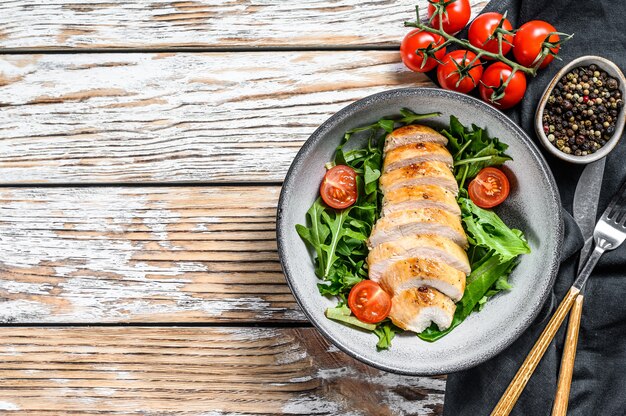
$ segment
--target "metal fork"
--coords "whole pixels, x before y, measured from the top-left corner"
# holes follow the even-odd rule
[[[594,229],[594,237],[595,247],[575,281],[560,304],[523,363],[492,412],[490,416],[508,416],[524,388],[571,308],[575,300],[582,303],[582,295],[579,295],[587,280],[601,256],[607,251],[613,250],[620,246],[626,239],[626,181],[612,200]],[[565,405],[567,402],[567,397],[565,397]],[[566,392],[569,394],[569,387]]]
[[[595,246],[593,251],[589,257],[579,275],[573,285],[575,287],[581,289],[602,255],[607,251],[613,250],[620,246],[626,239],[626,181],[613,199],[603,214],[596,226],[593,234]]]
[[[574,367],[583,300],[583,287],[588,277],[602,255],[607,251],[613,250],[622,244],[626,239],[626,181],[602,215],[594,230],[593,238],[595,244],[594,251],[590,254],[573,286],[579,288],[580,292],[576,297],[571,310],[565,341],[557,385],[557,390],[551,416],[566,416],[570,390]]]

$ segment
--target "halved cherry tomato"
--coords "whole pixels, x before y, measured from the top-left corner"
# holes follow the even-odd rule
[[[489,39],[494,33],[500,22],[503,18],[503,15],[495,12],[490,12],[479,15],[472,23],[469,28],[468,35],[468,39],[473,46],[486,50],[493,53],[498,53],[499,46],[496,38]],[[503,55],[506,55],[512,47],[513,39],[513,35],[503,34],[502,51]],[[508,31],[512,31],[512,26],[508,19],[504,19],[502,28]],[[483,57],[488,60],[493,58]]]
[[[456,0],[449,3],[445,8],[445,13],[442,20],[442,25],[443,31],[449,34],[455,34],[462,30],[468,23],[471,15],[471,8],[469,0]],[[435,12],[435,7],[429,1],[428,10],[428,17],[431,18]],[[439,29],[439,20],[436,16],[432,21],[433,28]],[[450,0],[433,0],[434,3],[448,2]]]
[[[416,52],[417,49],[424,48],[430,46],[435,47],[445,42],[440,35],[416,29],[408,33],[404,38],[400,47],[401,56],[402,60],[407,67],[413,71],[420,72],[427,72],[435,68],[437,64],[437,59],[440,60],[444,57],[446,51],[445,47],[435,52],[436,60],[428,56],[424,62],[424,54],[420,52]]]
[[[391,298],[389,294],[382,289],[378,283],[370,280],[363,280],[354,286],[351,290],[348,299],[348,305],[352,312],[360,321],[368,323],[378,323],[387,317],[391,308]]]
[[[336,209],[344,209],[354,204],[357,198],[356,172],[350,167],[345,165],[337,165],[327,171],[320,186],[320,194],[324,202],[329,206]]]
[[[548,40],[548,34],[556,32],[556,29],[550,24],[544,21],[538,20],[533,20],[522,25],[516,32],[514,37],[513,50],[514,56],[518,63],[524,66],[529,67],[533,66],[537,64],[536,60],[542,51],[543,46],[543,42],[547,40],[552,43],[558,42],[561,38],[556,34],[550,35]],[[538,68],[545,68],[555,58],[551,55],[547,55]],[[559,49],[559,45],[551,49],[552,53],[557,53]]]
[[[478,84],[483,74],[483,70],[480,59],[473,63],[471,68],[466,76],[461,81],[458,66],[462,67],[469,66],[476,56],[473,52],[466,50],[456,50],[449,53],[444,57],[443,62],[437,69],[437,78],[439,83],[442,88],[459,92],[467,93],[474,89]]]
[[[510,185],[507,177],[501,170],[491,167],[486,167],[479,172],[475,179],[470,182],[468,189],[470,199],[478,206],[482,208],[492,208],[502,203],[509,196]]]

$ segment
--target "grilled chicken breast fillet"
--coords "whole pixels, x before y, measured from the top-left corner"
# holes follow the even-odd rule
[[[401,211],[410,209],[429,208],[435,208],[445,210],[459,216],[461,215],[461,211],[459,207],[454,194],[450,191],[436,185],[421,185],[419,186],[412,186],[399,188],[389,191],[384,195],[382,211],[383,216],[389,215],[392,212]]]
[[[432,142],[441,144],[445,146],[448,142],[447,138],[431,128],[423,125],[408,125],[398,128],[388,135],[387,135],[384,148],[384,154],[398,147],[413,143],[419,143]]]
[[[396,240],[380,244],[372,249],[369,253],[367,260],[369,271],[369,276],[371,280],[379,281],[383,275],[395,262],[416,257],[441,261],[450,266],[468,275],[471,271],[469,261],[466,252],[458,245],[451,240],[437,235],[417,235],[400,238]]]
[[[383,172],[387,172],[392,170],[427,161],[437,161],[442,162],[451,167],[453,163],[453,159],[450,153],[445,146],[439,143],[427,142],[420,142],[418,143],[413,143],[394,148],[387,153],[384,159],[383,168]]]
[[[371,233],[368,243],[370,248],[386,242],[391,242],[400,238],[414,235],[433,234],[448,238],[464,248],[468,246],[468,242],[459,217],[447,211],[435,208],[421,208],[412,210],[396,211],[384,216],[377,221]]]
[[[437,161],[429,161],[411,165],[392,170],[381,175],[379,181],[379,185],[383,193],[386,194],[392,190],[407,186],[428,185],[435,185],[440,186],[450,191],[456,196],[459,190],[457,182],[452,173],[449,167],[446,163]]]
[[[465,289],[466,277],[464,273],[440,261],[422,258],[411,258],[395,263],[389,267],[378,283],[388,293],[395,295],[409,289],[427,286],[435,289],[449,297],[455,302],[459,301],[462,297]]]
[[[403,291],[393,297],[389,317],[394,324],[403,329],[413,331],[419,333],[426,329],[433,322],[438,326],[440,330],[445,330],[451,325],[456,306],[450,298],[435,289],[426,287],[420,287]]]

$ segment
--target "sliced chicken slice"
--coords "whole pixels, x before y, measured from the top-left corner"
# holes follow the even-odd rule
[[[401,127],[395,130],[386,137],[384,152],[386,153],[400,146],[413,143],[426,142],[430,142],[439,143],[443,145],[447,145],[448,139],[433,129],[423,125],[406,125],[408,126]]]
[[[434,208],[423,208],[419,209],[392,212],[388,215],[381,217],[376,223],[369,238],[368,244],[371,249],[380,244],[396,240],[400,238],[414,235],[433,234],[448,238],[464,248],[468,246],[468,242],[459,217],[447,211]]]
[[[414,288],[402,292],[392,298],[392,305],[389,316],[394,324],[403,329],[420,333],[430,326],[432,321],[438,326],[440,330],[445,330],[451,325],[456,306],[450,298],[435,289],[424,287]]]
[[[445,163],[436,161],[428,161],[393,170],[382,174],[379,180],[379,185],[384,195],[393,190],[406,186],[429,185],[438,185],[454,193],[455,197],[458,193],[458,185],[449,167]]]
[[[430,208],[436,208],[446,210],[456,215],[461,215],[460,209],[452,192],[436,185],[422,185],[418,186],[402,187],[387,192],[384,197],[382,210],[384,216],[388,215],[392,212],[400,211],[409,209]]]
[[[451,240],[444,237],[433,235],[414,235],[416,236],[404,237],[394,241],[383,243],[373,248],[369,253],[367,260],[370,280],[380,281],[381,278],[395,262],[416,257],[441,261],[450,266],[461,271],[467,275],[471,270],[468,258],[466,252],[459,246]]]
[[[398,294],[408,289],[425,286],[433,288],[446,295],[456,302],[462,298],[465,289],[466,277],[464,273],[442,262],[431,259],[419,258],[412,258],[394,263],[385,273],[382,277],[379,282],[382,287],[387,293]]]
[[[413,164],[416,164],[427,161],[437,161],[442,162],[449,166],[453,165],[453,159],[450,153],[445,146],[439,143],[425,142],[413,143],[394,148],[386,154],[383,165],[383,172],[386,172]]]

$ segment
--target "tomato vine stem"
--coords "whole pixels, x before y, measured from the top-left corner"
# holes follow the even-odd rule
[[[413,27],[442,37],[445,41],[439,46],[432,48],[418,49],[415,53],[422,53],[426,58],[433,57],[435,52],[450,44],[456,44],[472,52],[476,55],[467,66],[472,67],[482,57],[487,57],[505,64],[511,68],[511,73],[506,80],[501,80],[500,85],[494,88],[491,97],[491,102],[498,102],[504,95],[504,91],[517,71],[536,77],[539,67],[547,56],[552,55],[558,58],[551,49],[570,39],[573,35],[557,32],[549,33],[542,45],[542,50],[535,61],[533,66],[529,67],[524,66],[506,57],[503,53],[503,44],[506,40],[503,35],[511,35],[515,33],[503,28],[503,24],[506,17],[505,13],[493,34],[498,43],[498,53],[491,52],[473,45],[468,41],[447,33],[443,29],[443,17],[447,15],[446,7],[458,0],[449,0],[440,2],[436,0],[428,0],[429,4],[435,7],[435,11],[427,22],[421,22],[419,15],[419,6],[416,6],[416,21],[404,21],[404,27]],[[554,35],[558,35],[564,37],[555,42],[550,42],[549,38]],[[436,16],[439,28],[430,27]],[[465,75],[459,71],[460,79]]]
[[[535,76],[537,72],[538,66],[532,67],[526,67],[505,57],[502,53],[501,43],[504,41],[500,33],[498,35],[499,53],[493,53],[481,48],[476,47],[466,40],[458,38],[445,32],[442,27],[443,16],[445,8],[436,7],[435,13],[439,15],[439,28],[432,28],[428,23],[424,23],[419,20],[419,7],[416,5],[416,13],[418,17],[414,22],[410,21],[404,22],[405,27],[413,27],[431,33],[436,34],[444,38],[447,44],[456,44],[475,53],[478,57],[485,56],[504,63],[510,66],[513,70],[520,71],[530,75]]]

